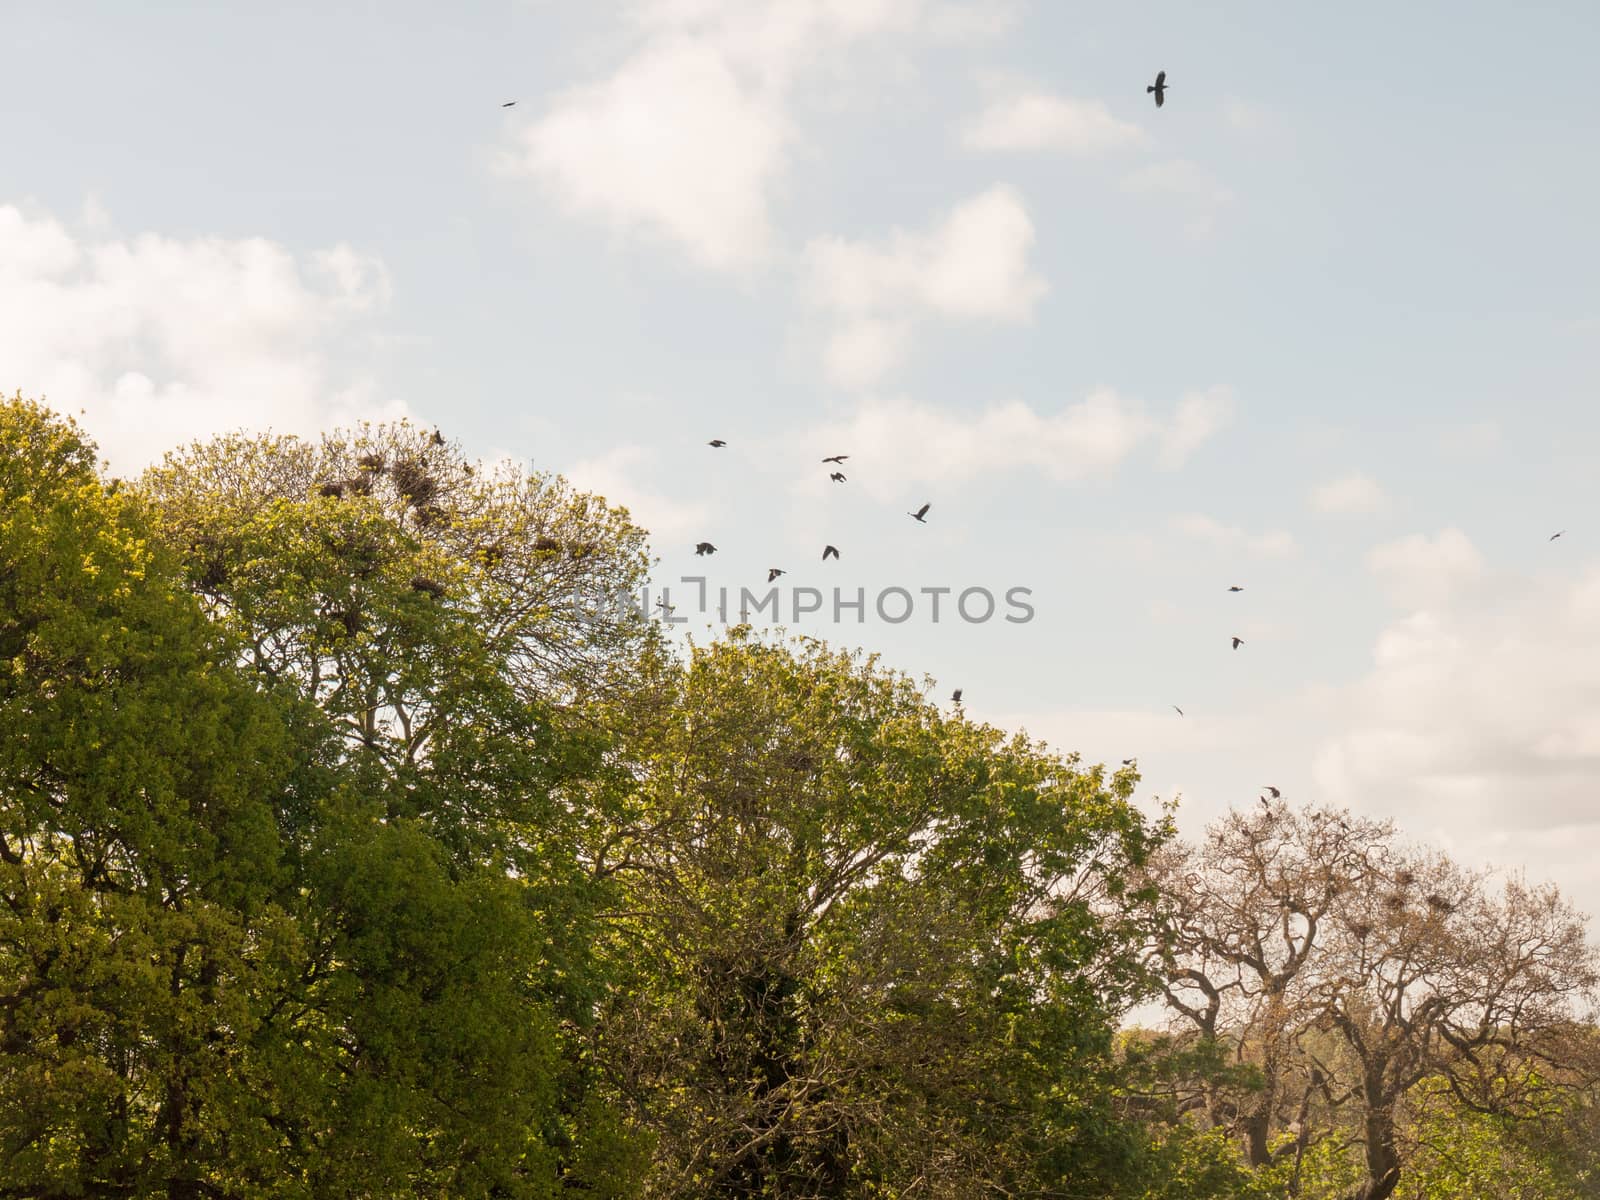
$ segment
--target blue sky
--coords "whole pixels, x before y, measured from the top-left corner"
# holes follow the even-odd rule
[[[9,6],[0,140],[0,384],[79,410],[118,468],[132,469],[173,442],[239,425],[308,432],[351,417],[405,414],[441,426],[473,454],[529,459],[626,504],[653,533],[663,582],[701,573],[737,589],[781,565],[797,587],[1030,587],[1036,615],[1028,624],[809,619],[795,628],[881,651],[898,666],[965,689],[968,711],[1099,760],[1138,755],[1148,796],[1181,794],[1188,828],[1276,783],[1290,799],[1349,804],[1459,853],[1557,880],[1591,911],[1600,910],[1590,859],[1600,846],[1600,237],[1600,166],[1591,93],[1600,14],[1585,4],[1114,5],[888,0],[529,0],[450,10],[419,4]],[[1143,90],[1159,68],[1171,86],[1160,112]],[[817,459],[851,453],[838,486]],[[926,528],[903,513],[931,501]]]

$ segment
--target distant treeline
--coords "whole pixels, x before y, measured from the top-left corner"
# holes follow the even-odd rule
[[[402,424],[359,427],[321,440],[232,436],[178,451],[134,481],[108,479],[76,425],[21,397],[0,402],[0,1198],[586,1197],[967,1200],[1600,1196],[1600,1032],[1593,1021],[1597,963],[1579,916],[1550,888],[1501,882],[1405,844],[1389,825],[1269,799],[1227,817],[1193,846],[1135,805],[1136,769],[1088,766],[931,704],[927,685],[814,641],[759,637],[746,626],[679,653],[642,612],[572,598],[642,591],[651,558],[628,514],[553,477],[471,465],[443,437]],[[1156,1000],[1172,1015],[1162,1030],[1124,1028],[1126,1014]]]

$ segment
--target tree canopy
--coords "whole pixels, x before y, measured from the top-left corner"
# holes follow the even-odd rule
[[[867,656],[736,627],[709,645],[671,646],[633,603],[652,565],[643,534],[621,510],[552,476],[471,462],[440,436],[399,421],[304,439],[235,435],[180,449],[135,481],[106,480],[77,425],[19,397],[0,402],[0,1197],[346,1197],[1109,1198],[1537,1196],[1557,1200],[1600,1194],[1596,962],[1580,919],[1552,888],[1490,877],[1404,843],[1389,823],[1278,802],[1227,817],[1193,845],[1135,801],[1138,779],[938,709],[928,686]],[[1152,1000],[1167,1005],[1171,1027],[1142,1030],[1128,1016]]]

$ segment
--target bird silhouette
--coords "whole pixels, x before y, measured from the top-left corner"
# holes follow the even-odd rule
[[[1154,93],[1155,104],[1159,108],[1164,104],[1164,93],[1166,85],[1166,72],[1163,70],[1158,73],[1154,85],[1147,85],[1147,94]]]
[[[1258,799],[1262,806],[1270,811],[1271,806],[1270,803],[1265,796],[1259,796]]]
[[[1267,793],[1275,800],[1281,797],[1280,789],[1271,785],[1263,785]]]
[[[832,472],[830,475],[830,479],[836,482],[842,482],[846,481],[846,476],[840,472]]]
[[[1548,541],[1553,541],[1562,536],[1565,531],[1560,531],[1552,535],[1551,535]]]
[[[1127,758],[1122,760],[1122,766],[1129,766],[1134,765],[1135,759],[1131,758]]]
[[[768,578],[768,582],[772,583],[779,577],[787,573],[785,570],[777,568],[769,568]]]
[[[1242,639],[1236,636],[1232,637],[1232,648],[1236,650],[1239,646],[1243,644]]]
[[[1172,706],[1178,714],[1178,715],[1183,716],[1184,714],[1183,710],[1179,707],[1173,704]]]
[[[721,448],[726,445],[725,441],[721,439],[713,439],[707,443],[708,445],[714,448]]]
[[[507,108],[515,105],[518,102],[514,100],[509,102],[504,102],[500,107]]]
[[[823,562],[831,557],[837,560],[840,556],[838,549],[830,544],[825,546],[822,556]]]
[[[1233,593],[1242,592],[1243,588],[1237,585],[1228,587],[1228,592]]]
[[[925,517],[931,506],[929,503],[925,503],[916,511],[907,513],[920,523],[926,523]]]
[[[962,700],[963,689],[958,688],[953,691],[951,699],[953,703],[959,705]]]
[[[697,556],[701,556],[715,553],[717,549],[714,545],[708,542],[701,542],[696,544],[695,552]]]
[[[437,446],[441,446],[445,445],[445,440],[439,430],[435,429],[432,434],[431,439],[431,444]]]
[[[821,460],[824,464],[829,463],[841,464],[850,457],[848,454],[842,454],[826,457]]]
[[[656,603],[655,607],[661,609],[665,614],[669,615],[674,611],[676,606],[669,604],[664,598],[660,598]]]

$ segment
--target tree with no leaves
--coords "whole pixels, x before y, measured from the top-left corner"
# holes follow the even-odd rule
[[[1512,1117],[1537,1112],[1529,1079],[1560,1080],[1564,1047],[1592,1008],[1598,973],[1580,918],[1555,890],[1511,879],[1494,888],[1488,875],[1400,844],[1392,825],[1328,809],[1296,810],[1280,801],[1220,819],[1197,847],[1174,843],[1157,853],[1150,878],[1160,890],[1167,938],[1157,952],[1172,1013],[1201,1042],[1224,1047],[1238,1065],[1253,1070],[1258,1087],[1197,1084],[1188,1106],[1238,1136],[1253,1167],[1282,1166],[1295,1188],[1301,1160],[1314,1146],[1359,1164],[1359,1181],[1345,1193],[1347,1200],[1383,1200],[1395,1193],[1406,1164],[1406,1103],[1414,1088],[1431,1079],[1470,1109]]]

